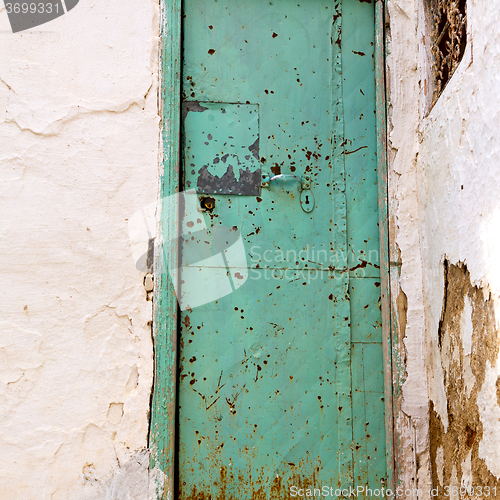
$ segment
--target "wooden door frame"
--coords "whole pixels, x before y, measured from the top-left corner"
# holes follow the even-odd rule
[[[159,490],[158,498],[173,500],[175,496],[175,464],[176,442],[178,330],[179,312],[173,285],[165,272],[165,266],[176,266],[175,255],[164,255],[161,242],[167,240],[169,229],[160,213],[155,257],[155,287],[153,317],[154,351],[154,380],[150,419],[149,444],[152,451],[150,466],[162,472],[158,474]],[[391,271],[389,245],[387,136],[387,124],[385,66],[385,0],[375,0],[375,54],[378,192],[380,248],[381,296],[384,364],[386,447],[388,474],[388,486],[394,490],[394,485],[398,482],[394,456],[395,433],[394,429],[393,366],[399,366],[395,357],[398,350],[394,348],[397,342],[396,317],[391,308],[390,285]],[[180,182],[180,172],[181,80],[181,24],[182,0],[161,0],[160,41],[160,112],[162,120],[160,145],[161,155],[160,195],[162,199],[179,192]]]

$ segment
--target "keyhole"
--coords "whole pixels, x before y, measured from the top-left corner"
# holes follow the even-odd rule
[[[304,189],[301,194],[300,199],[301,206],[304,212],[308,213],[312,211],[314,209],[315,205],[315,201],[314,194],[308,189]]]

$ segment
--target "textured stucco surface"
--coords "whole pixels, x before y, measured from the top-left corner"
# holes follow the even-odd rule
[[[125,0],[118,2],[81,2],[71,12],[32,31],[12,35],[3,3],[0,10],[0,262],[1,304],[0,333],[0,496],[4,500],[104,498],[147,498],[149,485],[146,451],[152,373],[151,304],[143,285],[144,275],[135,268],[127,232],[127,220],[138,209],[156,200],[158,189],[158,133],[157,90],[158,4]]]
[[[500,168],[498,161],[500,149],[500,75],[497,70],[500,65],[500,9],[492,2],[467,1],[468,25],[468,45],[464,59],[433,109],[428,112],[430,102],[428,75],[429,44],[422,1],[388,0],[389,28],[388,62],[390,115],[392,246],[399,249],[401,268],[399,285],[393,283],[393,293],[400,286],[407,296],[407,321],[401,348],[405,359],[406,377],[396,416],[399,438],[407,446],[400,448],[401,479],[407,484],[419,484],[425,496],[431,490],[430,468],[436,469],[440,485],[479,483],[493,480],[490,473],[499,478],[499,460],[496,436],[500,435],[499,407],[496,395],[498,374],[496,333],[499,325],[474,320],[483,308],[490,310],[492,317],[499,317],[497,308],[500,291],[500,203],[498,195]],[[446,463],[459,448],[440,448],[430,457],[428,443],[437,437],[430,435],[428,425],[429,402],[431,402],[431,421],[439,421],[440,439],[452,433],[456,443],[463,439],[470,451],[458,466]],[[444,272],[448,265],[457,266],[470,276],[470,290],[446,300],[445,292],[448,282]],[[460,428],[448,418],[460,414],[464,428]],[[487,466],[482,477],[477,476],[483,463]],[[477,410],[480,415],[477,423],[473,416]],[[461,381],[453,386],[452,377]],[[480,350],[485,341],[489,349]]]

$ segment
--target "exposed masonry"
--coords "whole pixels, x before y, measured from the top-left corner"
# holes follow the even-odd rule
[[[433,100],[436,101],[462,59],[464,54],[467,41],[467,27],[466,0],[430,0],[430,6],[432,29],[432,33],[431,37],[432,43],[433,66],[434,80],[434,93]]]
[[[445,487],[469,488],[480,486],[490,488],[491,494],[495,498],[494,490],[500,497],[500,480],[489,470],[495,470],[483,460],[483,448],[491,438],[485,428],[488,410],[496,406],[500,397],[500,377],[495,373],[493,383],[495,390],[494,398],[487,398],[486,394],[492,378],[488,372],[496,365],[499,351],[499,336],[496,326],[493,302],[489,296],[485,298],[483,290],[471,285],[469,273],[464,265],[452,265],[445,261],[445,289],[442,314],[438,334],[440,358],[444,374],[444,381],[447,397],[447,422],[443,422],[430,401],[430,444],[432,471],[432,487],[439,493],[436,498],[447,499]]]

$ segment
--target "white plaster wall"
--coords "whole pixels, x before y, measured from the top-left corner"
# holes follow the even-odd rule
[[[430,395],[442,420],[447,422],[446,395],[437,353],[437,334],[443,299],[443,261],[446,257],[452,264],[465,263],[471,275],[472,284],[484,289],[486,300],[490,291],[497,306],[500,293],[500,199],[499,195],[500,177],[500,34],[500,9],[494,3],[468,0],[469,47],[463,61],[439,100],[428,116],[420,124],[421,143],[418,160],[420,204],[422,212],[422,253],[424,264],[424,284],[431,362],[430,373],[432,379]],[[500,423],[498,418],[486,418],[482,421],[484,435],[479,454],[485,461],[490,471],[500,479],[500,465],[495,447],[487,444],[493,435],[500,436]],[[488,368],[484,386],[495,386],[498,371]],[[495,399],[490,398],[491,412],[500,412]],[[496,306],[496,319],[500,318],[500,312]],[[469,386],[475,382],[469,378]]]
[[[388,68],[390,119],[391,182],[390,186],[391,206],[394,223],[392,242],[399,248],[401,264],[400,284],[408,298],[408,312],[405,336],[406,375],[398,420],[400,436],[408,435],[410,425],[415,428],[414,441],[417,450],[403,449],[402,462],[411,463],[411,453],[421,454],[418,468],[416,464],[403,470],[402,480],[409,484],[418,476],[425,495],[429,488],[428,430],[424,422],[428,419],[428,399],[432,400],[446,430],[447,420],[447,399],[437,341],[438,327],[443,304],[444,283],[443,262],[446,257],[453,264],[466,263],[473,284],[485,288],[486,298],[490,290],[497,305],[500,294],[500,57],[500,10],[495,2],[468,0],[468,48],[461,64],[434,108],[425,116],[429,100],[426,78],[428,61],[423,11],[423,0],[388,0],[389,27]],[[495,446],[484,446],[479,450],[491,472],[500,475],[500,466]],[[491,416],[499,411],[483,408],[485,436],[500,435],[500,422]],[[499,370],[489,366],[484,389],[486,395],[492,392]],[[473,384],[472,373],[464,373],[467,385]],[[497,408],[495,399],[485,397],[493,405]]]
[[[441,313],[442,283],[442,262],[445,255],[453,263],[466,263],[473,283],[480,287],[485,287],[498,296],[500,292],[500,266],[498,262],[500,247],[500,201],[498,188],[500,180],[500,96],[498,90],[500,86],[500,31],[499,27],[500,11],[497,6],[487,3],[468,0],[469,18],[473,52],[472,59],[465,58],[443,94],[429,115],[421,123],[422,140],[419,161],[423,233],[422,247],[426,264],[424,273],[426,289],[430,304],[430,328],[435,331]]]
[[[418,128],[421,118],[419,96],[419,40],[418,31],[420,2],[412,0],[388,0],[386,13],[389,26],[387,37],[387,62],[389,158],[390,236],[393,255],[391,259],[394,264],[400,266],[399,273],[392,273],[393,279],[391,285],[394,300],[401,294],[405,295],[407,303],[406,323],[400,332],[403,337],[399,339],[401,352],[396,354],[401,361],[404,378],[401,395],[396,402],[398,410],[395,415],[395,424],[398,438],[395,443],[399,475],[398,479],[406,490],[421,489],[425,492],[429,492],[428,417],[428,388],[425,374],[427,369],[421,241],[421,207],[419,203],[417,159],[419,148]]]
[[[152,371],[151,308],[143,284],[144,275],[135,268],[127,233],[127,220],[135,211],[156,199],[158,190],[158,131],[157,88],[158,4],[153,1],[82,0],[70,13],[33,30],[12,35],[4,7],[0,8],[0,313],[0,499],[5,500],[105,498],[148,499],[148,461],[146,452]]]

